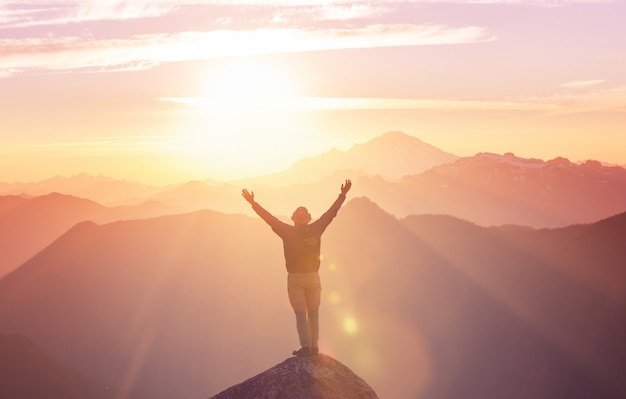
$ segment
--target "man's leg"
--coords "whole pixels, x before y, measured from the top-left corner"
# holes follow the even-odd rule
[[[318,308],[314,309],[310,309],[307,311],[308,317],[308,325],[307,327],[309,331],[311,347],[314,352],[318,351],[319,331],[319,312]]]
[[[302,348],[310,348],[312,344],[311,342],[311,338],[309,322],[307,319],[307,311],[295,311],[296,319],[296,325],[300,344]]]
[[[296,318],[296,325],[299,341],[302,349],[299,351],[294,351],[294,354],[308,354],[311,346],[311,339],[309,325],[307,317],[307,312],[305,287],[302,283],[302,275],[297,273],[289,273],[288,278],[288,294],[290,303],[294,311]]]
[[[321,283],[318,273],[313,273],[308,276],[307,286],[305,292],[307,308],[308,327],[311,341],[311,346],[313,353],[317,353],[319,351],[318,347],[319,335],[319,308],[321,301]]]

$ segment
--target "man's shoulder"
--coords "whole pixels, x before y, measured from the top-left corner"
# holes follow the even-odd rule
[[[312,232],[316,232],[316,233],[324,230],[327,225],[328,225],[329,221],[324,218],[320,218],[313,222],[308,225],[309,227],[309,231]]]

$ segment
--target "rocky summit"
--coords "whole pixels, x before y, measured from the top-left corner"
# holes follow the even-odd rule
[[[377,395],[370,386],[347,367],[338,361],[327,355],[320,354],[315,356],[303,357],[292,357],[273,367],[237,385],[233,386],[214,396],[210,399],[278,399],[282,398],[297,399],[378,399]]]

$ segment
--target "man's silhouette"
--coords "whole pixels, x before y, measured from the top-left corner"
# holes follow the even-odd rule
[[[242,196],[251,204],[253,209],[272,229],[283,241],[284,256],[288,275],[288,294],[290,303],[295,313],[297,330],[301,348],[293,352],[294,355],[304,356],[318,353],[319,325],[319,310],[321,294],[321,286],[319,274],[321,237],[324,231],[334,218],[345,200],[347,192],[351,189],[351,181],[347,179],[341,187],[341,193],[329,209],[317,220],[311,223],[311,216],[305,207],[298,207],[292,215],[293,226],[283,222],[272,215],[254,200],[254,194],[246,189],[242,189]]]

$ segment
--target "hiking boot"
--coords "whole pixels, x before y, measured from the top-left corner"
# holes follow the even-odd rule
[[[313,354],[312,350],[308,347],[303,347],[298,350],[293,351],[293,355],[298,356],[309,356]]]

